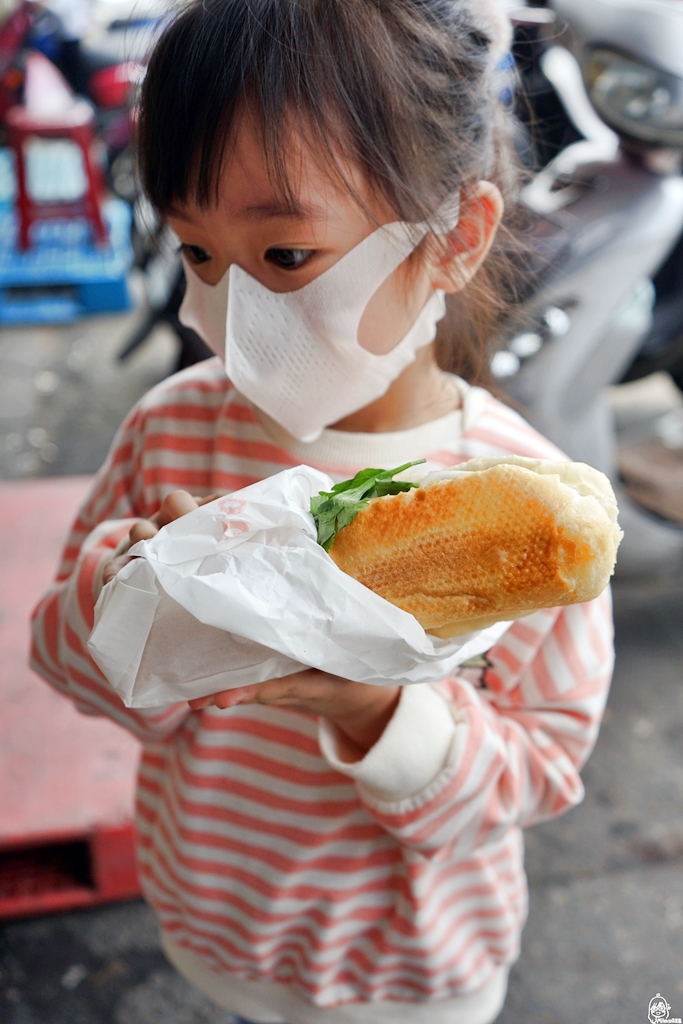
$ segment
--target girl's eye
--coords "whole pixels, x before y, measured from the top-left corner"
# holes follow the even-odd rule
[[[191,263],[198,265],[211,260],[211,254],[200,246],[185,244],[180,245],[180,251],[188,257]]]
[[[308,261],[312,254],[313,250],[303,249],[273,248],[266,251],[265,257],[268,261],[285,270],[293,270],[298,269]]]

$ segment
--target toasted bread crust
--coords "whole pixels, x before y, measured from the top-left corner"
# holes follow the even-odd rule
[[[613,570],[618,531],[604,505],[593,495],[582,495],[555,475],[543,474],[521,465],[499,463],[479,471],[459,473],[451,479],[437,480],[410,492],[376,499],[336,536],[330,554],[338,566],[370,589],[415,616],[424,628],[441,636],[457,635],[502,619],[515,618],[540,608],[589,600],[603,591]]]

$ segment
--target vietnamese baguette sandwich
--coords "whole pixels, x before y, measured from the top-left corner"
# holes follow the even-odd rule
[[[311,500],[311,511],[317,524],[318,538],[339,568],[391,603],[412,614],[428,632],[444,639],[481,629],[498,621],[516,619],[539,609],[588,601],[602,593],[612,575],[622,534],[617,524],[617,502],[607,477],[585,464],[509,457],[476,458],[451,469],[429,474],[418,484],[393,478],[417,463],[410,463],[393,471],[367,470]]]

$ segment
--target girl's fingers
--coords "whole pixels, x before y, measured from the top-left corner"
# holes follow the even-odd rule
[[[249,696],[246,691],[255,689],[255,687],[250,687],[246,688],[240,688],[239,692],[234,690],[222,691],[213,695],[192,699],[187,702],[193,711],[199,711],[211,706],[215,706],[222,709],[225,709],[239,703],[249,703]]]
[[[219,692],[213,696],[213,702],[215,706],[221,709],[225,709],[236,705],[255,702],[258,698],[258,692],[264,684],[255,684],[254,686],[242,687]]]
[[[225,710],[242,704],[262,704],[273,707],[284,708],[327,719],[337,725],[344,737],[346,745],[342,760],[357,761],[377,742],[394,713],[400,697],[400,688],[396,686],[369,686],[363,683],[355,683],[315,670],[306,670],[281,679],[220,692],[208,697],[190,701],[190,708],[199,711],[210,705]]]
[[[198,502],[199,507],[209,503],[214,501],[221,497],[225,496],[226,492],[216,492],[201,498],[194,499]]]
[[[185,490],[176,490],[165,497],[158,512],[148,519],[141,519],[132,526],[129,532],[129,542],[131,546],[140,541],[153,538],[161,527],[194,510],[199,506],[198,500]],[[109,582],[130,559],[126,556],[121,556],[106,564],[103,573],[103,585]],[[213,495],[201,500],[204,504],[220,495]]]
[[[228,689],[209,696],[198,698],[188,701],[191,708],[197,711],[212,705],[224,709],[240,704],[257,703],[270,704],[297,703],[301,697],[295,681],[301,677],[305,678],[310,676],[323,675],[313,670],[308,670],[300,673],[280,679],[271,680],[264,683]]]
[[[211,502],[222,496],[224,492],[217,492],[202,498],[195,497],[185,490],[177,490],[166,496],[159,510],[152,516],[147,519],[141,520],[132,527],[130,533],[130,539],[131,545],[140,540],[150,539],[158,532],[160,528],[201,506]]]
[[[189,700],[188,703],[191,709],[195,711],[199,711],[214,703],[214,696],[206,696]]]
[[[158,532],[159,528],[154,521],[147,519],[143,519],[134,524],[129,533],[131,546],[139,541],[143,540],[150,539]]]
[[[355,703],[357,684],[311,669],[262,683],[225,690],[204,698],[198,698],[189,702],[193,710],[201,710],[210,705],[225,709],[241,704],[265,704],[296,709],[315,714],[325,714],[327,710],[338,705],[344,707],[348,702],[352,708]]]
[[[227,690],[214,695],[214,702],[216,706],[223,709],[237,705],[254,703],[291,708],[315,714],[323,714],[326,707],[342,696],[345,681],[316,670],[306,670],[279,679],[275,679],[259,684]]]
[[[176,490],[165,497],[159,510],[153,520],[161,527],[194,510],[198,507],[198,502],[190,493],[184,490]]]
[[[121,555],[106,563],[102,572],[102,582],[103,586],[110,582],[125,565],[132,560],[130,556],[126,555]]]

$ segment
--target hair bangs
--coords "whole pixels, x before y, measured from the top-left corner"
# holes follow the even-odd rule
[[[347,89],[338,88],[343,77],[339,52],[331,43],[331,25],[326,46],[320,20],[312,17],[312,4],[275,4],[258,0],[206,0],[187,9],[167,29],[154,50],[143,87],[138,136],[139,164],[143,186],[153,205],[162,213],[191,199],[204,207],[217,201],[222,171],[233,153],[240,124],[248,117],[259,139],[273,183],[285,203],[295,209],[296,199],[292,179],[290,134],[297,129],[344,187],[353,191],[338,157],[342,140],[345,157],[367,164],[358,150],[353,127],[360,120]]]

